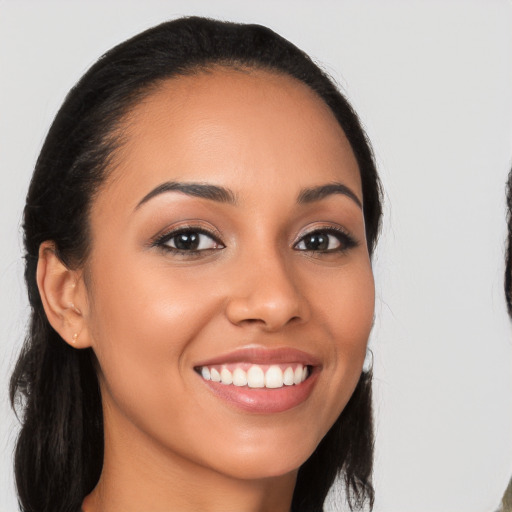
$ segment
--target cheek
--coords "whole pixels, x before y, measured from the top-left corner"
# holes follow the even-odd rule
[[[93,339],[93,347],[100,365],[103,379],[113,397],[129,406],[136,404],[144,409],[156,406],[164,390],[183,390],[184,382],[181,377],[186,365],[185,356],[188,346],[214,315],[216,304],[192,281],[171,276],[160,264],[143,266],[139,260],[126,258],[121,261],[115,261],[107,256],[92,269],[98,286],[92,285],[90,302],[92,306],[91,316],[89,320]],[[172,393],[172,399],[179,402],[184,393]]]
[[[373,275],[369,261],[366,265],[362,266],[355,274],[353,279],[346,283],[343,301],[338,313],[332,312],[333,318],[338,318],[341,332],[338,347],[339,360],[348,362],[347,372],[351,374],[355,381],[354,386],[359,378],[366,353],[368,341],[373,324],[374,316],[375,294]]]
[[[330,425],[334,422],[350,399],[360,377],[365,357],[368,340],[373,324],[375,295],[373,274],[371,268],[370,262],[362,260],[360,264],[351,266],[350,272],[340,272],[338,278],[325,282],[324,293],[317,293],[311,304],[315,305],[314,313],[326,332],[332,348],[331,356],[326,363],[325,369],[328,374],[330,383],[326,403],[330,401],[331,407],[326,407],[324,411],[325,417],[325,424]]]
[[[338,348],[340,357],[353,353],[362,355],[363,359],[365,353],[370,332],[373,324],[375,296],[373,275],[368,264],[368,268],[361,268],[350,281],[344,283],[342,292],[340,290],[340,297],[338,309],[330,311],[331,318],[337,319],[337,325],[339,328]]]
[[[321,285],[309,287],[316,291],[310,301],[313,310],[313,314],[326,330],[336,349],[340,358],[359,352],[364,353],[373,322],[374,312],[375,294],[373,274],[369,260],[362,259],[356,263],[339,271],[337,275],[326,276]]]

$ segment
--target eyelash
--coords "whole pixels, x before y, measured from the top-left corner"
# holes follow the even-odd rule
[[[152,245],[160,248],[166,251],[177,255],[188,256],[198,256],[203,252],[222,249],[225,248],[224,244],[220,241],[218,237],[210,231],[201,227],[193,226],[182,226],[179,228],[163,234],[153,241]],[[198,249],[184,250],[169,246],[168,242],[181,235],[186,235],[197,234],[206,236],[216,243],[219,247],[204,249]]]
[[[296,243],[293,244],[295,249],[299,243],[303,242],[306,238],[315,235],[330,235],[336,237],[341,247],[337,248],[324,250],[313,250],[301,249],[305,252],[325,254],[330,254],[337,253],[342,254],[353,248],[357,247],[359,244],[356,239],[351,236],[344,230],[340,228],[331,226],[327,227],[323,227],[317,228],[302,235]]]
[[[224,249],[225,247],[218,237],[210,231],[201,227],[193,226],[183,226],[179,228],[163,234],[154,240],[151,245],[162,249],[176,255],[193,257],[198,256],[203,252]],[[338,253],[342,254],[353,248],[357,247],[359,244],[353,237],[340,228],[331,227],[317,228],[302,235],[293,245],[294,250],[305,252],[320,254],[329,254]],[[184,250],[169,246],[168,242],[177,237],[186,234],[197,234],[207,236],[220,247],[201,249],[194,249]],[[307,238],[315,235],[326,235],[335,236],[340,244],[340,248],[322,250],[304,249],[297,249],[297,246]]]

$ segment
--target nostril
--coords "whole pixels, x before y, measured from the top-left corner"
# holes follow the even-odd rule
[[[253,324],[260,324],[260,322],[263,326],[265,323],[265,321],[261,319],[254,318],[246,318],[248,319],[243,319],[237,322],[237,324],[241,325],[242,324],[250,325]]]

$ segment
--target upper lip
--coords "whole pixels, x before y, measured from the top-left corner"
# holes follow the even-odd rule
[[[237,349],[228,353],[222,354],[208,360],[202,361],[195,365],[197,367],[235,363],[243,363],[241,362],[256,364],[274,364],[297,363],[304,365],[319,366],[320,362],[315,356],[297,349],[289,347],[272,348],[272,349],[255,346]]]

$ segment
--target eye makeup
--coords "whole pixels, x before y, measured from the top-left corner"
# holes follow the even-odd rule
[[[196,257],[201,253],[224,249],[225,245],[221,242],[218,234],[201,226],[190,224],[188,225],[182,225],[157,236],[151,243],[151,247],[157,247],[165,251],[176,255]]]
[[[194,223],[187,223],[172,228],[158,235],[150,242],[150,246],[158,248],[169,254],[182,257],[197,258],[215,251],[226,248],[217,230],[209,229]],[[343,254],[359,245],[358,241],[345,230],[340,227],[329,225],[315,227],[300,235],[292,245],[293,250],[313,254],[317,257],[324,255]]]
[[[331,226],[319,227],[314,229],[304,234],[302,234],[300,238],[293,246],[294,250],[322,253],[343,253],[360,245],[351,235],[341,228],[330,225]]]

